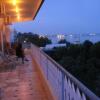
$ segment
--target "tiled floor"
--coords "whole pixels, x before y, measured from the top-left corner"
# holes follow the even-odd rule
[[[18,66],[17,67],[14,71],[10,72],[8,72],[0,73],[0,100],[50,100],[48,95],[47,95],[42,83],[41,84],[41,79],[40,79],[38,71],[35,65],[34,67],[32,64],[31,58],[32,57],[28,56],[29,61],[27,62],[24,63],[26,64],[21,64]]]

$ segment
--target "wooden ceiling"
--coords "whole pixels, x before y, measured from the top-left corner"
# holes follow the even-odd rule
[[[5,8],[5,12],[7,16],[9,16],[12,23],[19,22],[27,21],[34,20],[34,19],[36,16],[44,0],[2,0],[3,5],[4,3]],[[1,0],[0,1],[1,3]]]

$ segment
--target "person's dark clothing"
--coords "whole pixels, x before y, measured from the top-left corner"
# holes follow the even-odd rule
[[[16,48],[16,53],[17,59],[20,58],[22,58],[22,62],[24,63],[24,52],[22,48],[22,45],[20,44],[18,44]]]
[[[20,58],[20,57],[24,57],[24,52],[22,48],[18,48],[17,46],[16,51],[16,56]]]

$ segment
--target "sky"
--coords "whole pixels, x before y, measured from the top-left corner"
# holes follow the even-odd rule
[[[77,33],[100,33],[100,0],[45,0],[45,1],[40,10],[34,21],[25,22],[23,23],[18,23],[11,26],[17,30],[17,31],[22,32],[31,32],[39,34],[55,34],[60,33],[58,34]]]

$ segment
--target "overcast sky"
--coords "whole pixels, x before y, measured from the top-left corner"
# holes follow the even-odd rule
[[[14,28],[18,31],[25,32],[32,32],[42,34],[51,34],[64,33],[68,34],[66,33],[100,33],[100,0],[45,0],[45,1],[37,16],[34,21],[27,22],[14,24],[13,27]]]

